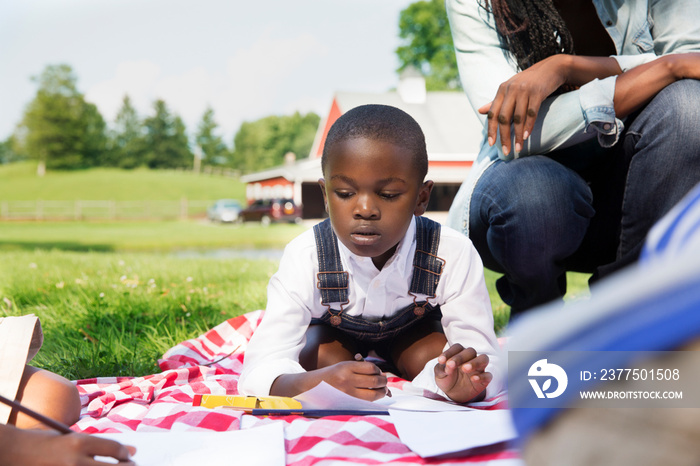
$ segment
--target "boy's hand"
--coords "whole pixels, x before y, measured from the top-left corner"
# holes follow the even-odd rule
[[[443,391],[455,402],[463,403],[483,398],[485,389],[492,379],[492,374],[484,371],[489,362],[488,356],[484,354],[478,356],[473,348],[465,348],[460,344],[454,344],[438,357],[438,362],[435,368],[435,379],[438,386]]]
[[[318,370],[324,381],[336,388],[352,396],[365,400],[374,401],[383,398],[387,393],[387,378],[375,364],[365,361],[344,361]]]

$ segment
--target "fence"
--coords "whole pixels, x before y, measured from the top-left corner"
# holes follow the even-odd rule
[[[184,219],[202,217],[206,214],[206,208],[210,206],[216,201],[210,200],[189,200],[184,198],[178,201],[122,201],[100,200],[50,201],[45,200],[25,201],[0,201],[0,220],[123,220]]]

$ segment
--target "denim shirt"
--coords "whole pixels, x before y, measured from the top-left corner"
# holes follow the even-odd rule
[[[492,14],[480,5],[485,0],[445,0],[452,33],[461,80],[471,105],[484,125],[481,149],[472,169],[453,201],[446,224],[468,234],[469,204],[473,188],[482,172],[497,159],[507,160],[528,155],[544,154],[596,138],[602,147],[610,147],[616,143],[624,127],[623,122],[616,117],[613,102],[616,76],[594,80],[582,86],[577,90],[546,99],[542,104],[538,118],[531,135],[524,143],[521,153],[502,154],[500,139],[491,147],[486,141],[486,116],[477,113],[477,109],[493,100],[500,85],[518,72],[515,58],[501,43]],[[623,72],[668,53],[700,51],[700,0],[593,0],[598,16],[613,42],[618,54],[614,56]]]

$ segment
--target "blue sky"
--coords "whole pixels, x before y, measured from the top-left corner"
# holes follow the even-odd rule
[[[141,117],[151,115],[153,100],[163,98],[171,110],[182,116],[191,135],[208,104],[213,107],[221,134],[229,145],[241,122],[273,114],[314,111],[322,115],[327,112],[334,91],[382,92],[396,86],[398,61],[394,52],[398,44],[398,14],[414,0],[0,0],[0,141],[9,136],[38,89],[30,78],[39,74],[47,64],[65,63],[71,65],[78,78],[78,87],[88,100],[97,105],[108,124],[112,123],[124,95],[129,94]]]

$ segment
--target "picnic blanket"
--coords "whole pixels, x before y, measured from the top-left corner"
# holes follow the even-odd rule
[[[415,454],[401,442],[389,416],[334,416],[317,419],[291,416],[268,418],[249,415],[233,410],[216,410],[192,406],[193,396],[197,394],[235,395],[247,343],[262,319],[263,311],[255,311],[226,321],[198,337],[181,343],[167,351],[159,362],[161,373],[140,377],[104,377],[77,381],[82,403],[81,419],[72,427],[75,431],[87,433],[182,431],[226,431],[254,427],[281,419],[285,422],[286,464],[298,466],[329,464],[353,464],[460,465],[469,464],[492,465],[522,465],[518,451],[504,443],[471,450],[457,457],[424,459]],[[473,405],[479,409],[506,409],[506,399],[502,396]],[[389,375],[389,387],[401,388],[406,380]]]

